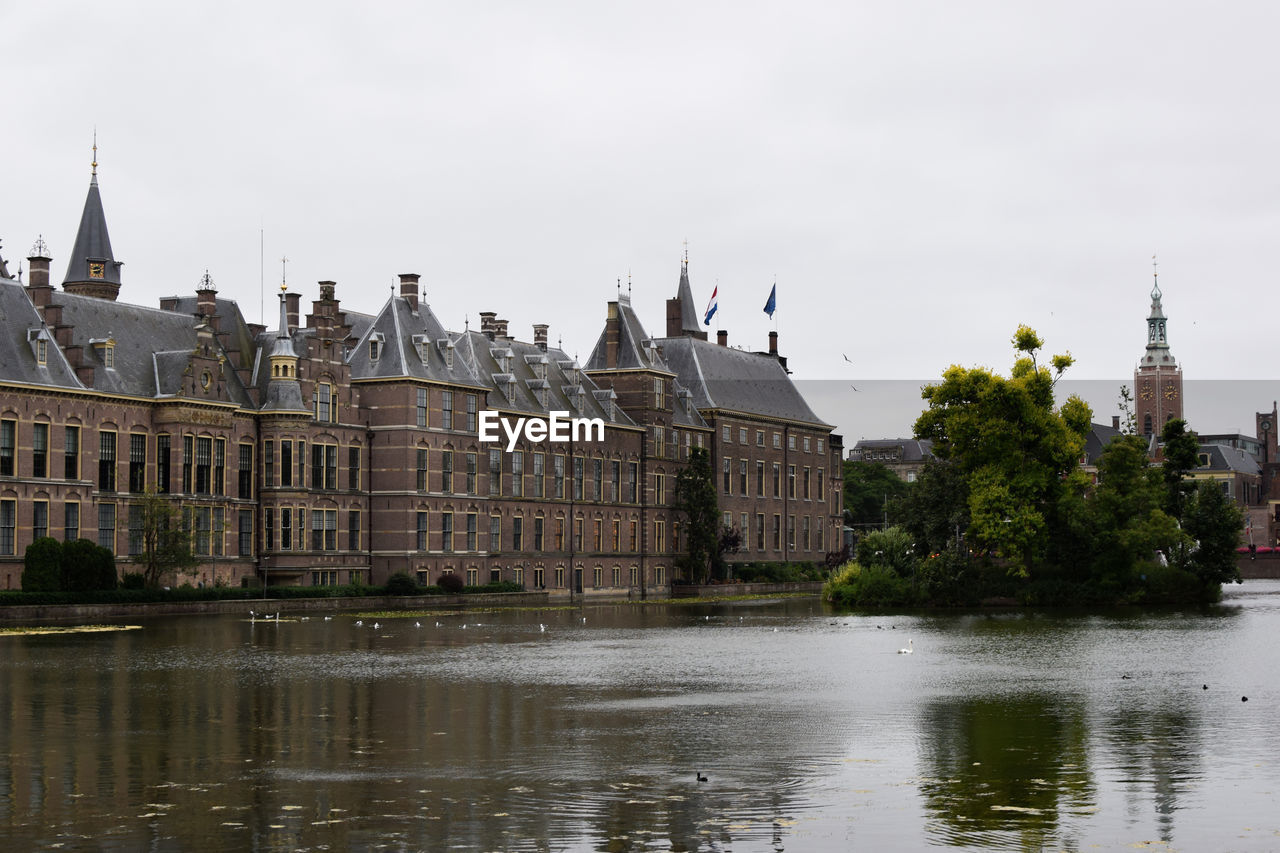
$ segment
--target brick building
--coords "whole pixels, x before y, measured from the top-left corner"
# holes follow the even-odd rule
[[[448,331],[421,298],[417,275],[401,275],[399,290],[373,315],[343,309],[335,282],[324,282],[304,319],[298,294],[281,285],[277,328],[248,323],[235,302],[221,298],[207,273],[190,296],[166,297],[158,310],[119,302],[122,264],[112,255],[95,165],[63,288],[50,283],[51,254],[41,239],[30,254],[25,285],[0,269],[0,589],[20,586],[22,552],[37,537],[90,538],[115,551],[122,572],[139,550],[138,496],[149,487],[181,506],[202,562],[194,577],[204,583],[328,584],[382,581],[402,570],[429,584],[452,572],[474,585],[500,579],[560,592],[660,593],[669,587],[682,538],[670,506],[675,478],[693,445],[728,463],[721,500],[726,521],[751,533],[736,559],[818,559],[839,545],[840,441],[804,404],[776,351],[752,353],[708,343],[681,326],[656,340],[646,334],[627,296],[610,303],[604,329],[586,366],[549,344],[547,325],[535,325],[531,342],[515,339],[496,312],[482,312],[480,330]],[[481,442],[480,419],[488,411],[508,420],[548,418],[554,411],[600,422],[602,433],[558,444],[522,436],[514,444]],[[693,303],[685,267],[676,300],[681,311]]]

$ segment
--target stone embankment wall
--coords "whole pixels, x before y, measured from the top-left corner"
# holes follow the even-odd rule
[[[672,587],[672,598],[697,597],[715,597],[788,593],[820,593],[824,582],[804,582],[802,583],[744,583],[697,585],[683,585]]]

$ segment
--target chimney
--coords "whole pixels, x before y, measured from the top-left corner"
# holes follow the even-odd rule
[[[771,331],[769,334],[769,354],[775,356],[778,354],[778,331]]]
[[[727,330],[721,330],[717,331],[717,341],[719,346],[727,347],[728,335]]]
[[[508,321],[505,319],[498,319],[496,317],[493,321],[493,331],[495,337],[506,338],[508,337]]]
[[[620,342],[620,324],[618,303],[616,301],[608,303],[608,313],[606,322],[605,339],[606,352],[605,357],[605,367],[615,369],[618,365],[618,353]]]
[[[1120,428],[1120,415],[1112,415],[1112,427],[1117,430],[1121,429]]]
[[[217,332],[216,309],[216,290],[211,277],[207,270],[196,290],[197,304],[197,312],[199,316],[213,327]]]
[[[37,241],[27,259],[29,271],[27,290],[36,308],[42,308],[51,301],[52,289],[49,279],[49,271],[51,259],[48,255],[48,250],[42,238],[38,237]]]
[[[486,311],[479,314],[481,321],[481,331],[491,342],[494,338],[494,321],[496,317],[496,312]]]
[[[667,337],[680,337],[683,333],[682,325],[681,302],[677,296],[676,298],[669,298],[666,302],[666,333]]]
[[[533,324],[533,330],[534,336],[533,340],[535,345],[544,352],[547,350],[547,335],[549,326],[546,324]]]
[[[419,281],[420,277],[419,274],[400,274],[400,296],[406,300],[409,305],[412,312],[417,313],[418,309]]]
[[[297,329],[299,324],[300,310],[300,295],[295,293],[286,292],[285,296],[286,302],[286,315],[289,328],[284,331],[291,332]]]
[[[318,282],[320,294],[320,301],[325,302],[331,302],[335,301],[336,282],[327,280]]]

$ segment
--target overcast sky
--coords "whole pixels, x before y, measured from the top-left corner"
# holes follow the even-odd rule
[[[124,262],[121,299],[154,306],[161,295],[191,294],[206,269],[252,322],[259,319],[264,279],[269,326],[284,255],[289,286],[308,304],[328,278],[349,310],[377,312],[399,272],[420,272],[431,308],[450,329],[493,309],[524,339],[542,321],[570,353],[589,354],[621,278],[650,333],[664,334],[664,300],[674,294],[686,239],[699,314],[716,285],[729,344],[764,350],[772,323],[761,309],[776,278],[781,348],[798,380],[832,380],[814,407],[852,440],[908,433],[918,405],[899,411],[843,386],[899,379],[910,389],[954,363],[1009,369],[1011,333],[1020,322],[1040,330],[1051,352],[1072,351],[1074,378],[1127,381],[1143,349],[1156,253],[1172,351],[1190,380],[1274,380],[1278,375],[1267,317],[1274,313],[1280,128],[1275,109],[1280,6],[1270,3],[587,3],[24,3],[0,0],[7,127],[0,137],[2,250],[12,268],[42,233],[60,284],[88,184],[93,128],[98,130],[100,184],[116,259]],[[1247,428],[1278,393],[1260,382],[1260,395],[1198,414],[1188,386],[1188,412],[1202,432]],[[1109,422],[1115,394],[1106,394],[1094,419]]]

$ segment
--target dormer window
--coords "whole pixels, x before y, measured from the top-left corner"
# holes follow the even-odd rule
[[[421,361],[424,365],[428,363],[428,340],[426,335],[414,335],[412,339],[415,348]]]
[[[382,333],[374,333],[369,340],[369,359],[376,362],[381,356],[384,345],[385,339]]]
[[[98,355],[106,369],[114,369],[114,353],[115,339],[110,337],[105,339],[94,339],[90,340],[90,345]]]
[[[42,366],[47,365],[47,358],[48,344],[47,340],[43,338],[39,338],[36,342],[36,353],[37,363]]]

